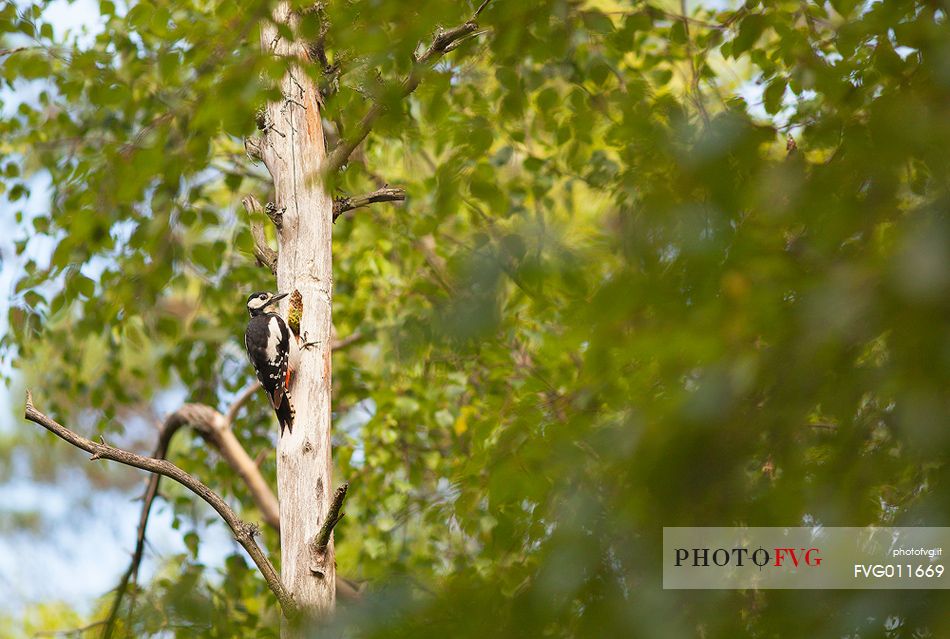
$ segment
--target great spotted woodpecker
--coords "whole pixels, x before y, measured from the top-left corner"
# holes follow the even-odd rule
[[[290,379],[299,359],[299,347],[296,338],[276,311],[276,304],[288,294],[274,294],[266,292],[257,292],[250,295],[247,301],[247,307],[250,317],[245,334],[245,344],[248,356],[255,370],[257,377],[268,396],[278,418],[281,436],[285,427],[291,432],[295,415],[289,391]]]

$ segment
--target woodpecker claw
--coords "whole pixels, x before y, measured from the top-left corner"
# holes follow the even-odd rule
[[[301,349],[309,349],[316,346],[320,344],[319,340],[313,341],[308,341],[308,335],[306,331],[304,331],[302,337],[303,342],[300,346]]]

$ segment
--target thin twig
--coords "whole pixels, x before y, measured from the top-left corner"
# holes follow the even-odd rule
[[[0,49],[0,57],[13,54],[27,50],[38,49],[43,47],[35,46],[23,46],[12,48]]]
[[[675,21],[685,21],[698,27],[707,29],[724,31],[730,28],[734,20],[730,19],[722,23],[714,23],[691,17],[662,9],[658,7],[650,5],[646,5],[644,9],[628,10],[612,10],[604,11],[605,15],[626,16],[638,13],[649,13],[653,18]]]
[[[350,334],[346,338],[336,339],[331,342],[331,350],[334,351],[342,350],[353,344],[358,342],[363,339],[365,335],[360,331],[355,331]]]
[[[229,426],[233,425],[239,411],[243,406],[260,388],[260,382],[255,380],[244,389],[241,392],[232,403],[225,417]]]
[[[53,637],[62,636],[66,637],[71,636],[79,637],[84,633],[104,625],[107,622],[104,620],[100,620],[81,627],[63,630],[54,630],[38,631],[33,634],[33,637]]]
[[[447,46],[444,52],[446,54],[451,52],[462,46],[464,44],[469,40],[473,39],[490,31],[490,29],[482,29],[473,32],[459,39]]]
[[[481,4],[476,10],[473,15],[473,20],[477,18],[490,2],[492,0],[484,0]]]
[[[444,259],[436,253],[436,245],[435,238],[430,234],[426,234],[418,240],[415,244],[422,254],[427,264],[430,268],[438,285],[442,287],[449,295],[456,295],[455,287],[450,283],[450,278],[447,272],[447,266]]]
[[[689,26],[690,22],[687,18],[687,0],[680,1],[686,46],[686,52],[689,62],[691,77],[690,82],[693,99],[707,128],[710,124],[710,117],[703,101],[700,86],[700,79],[694,56]]]
[[[406,197],[406,193],[404,189],[397,187],[385,187],[377,190],[371,193],[354,196],[335,198],[333,206],[333,221],[335,222],[339,216],[348,211],[364,207],[374,203],[381,202],[404,201]]]

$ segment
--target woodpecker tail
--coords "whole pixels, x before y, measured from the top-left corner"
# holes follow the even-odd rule
[[[289,392],[285,392],[281,401],[279,401],[275,407],[275,411],[280,425],[280,434],[282,437],[285,426],[289,432],[292,432],[293,422],[295,416],[295,412],[291,400]]]

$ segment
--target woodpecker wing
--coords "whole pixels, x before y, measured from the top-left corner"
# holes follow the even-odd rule
[[[287,390],[291,334],[284,321],[277,314],[266,314],[254,317],[249,321],[245,335],[245,344],[249,358],[255,369],[256,375],[269,397],[274,408],[279,409]]]

